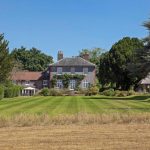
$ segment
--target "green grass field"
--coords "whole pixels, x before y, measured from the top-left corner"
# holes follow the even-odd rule
[[[45,97],[20,97],[14,98],[4,99],[0,101],[0,116],[9,116],[21,113],[34,114],[47,114],[51,115],[66,114],[87,113],[113,113],[120,112],[124,113],[129,112],[150,112],[150,96],[146,95],[144,96],[136,96],[120,98],[118,96],[117,98],[113,97],[97,96],[92,97],[84,96],[74,96]]]

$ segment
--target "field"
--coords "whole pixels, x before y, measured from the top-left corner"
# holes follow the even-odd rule
[[[43,114],[47,114],[51,116],[53,116],[61,114],[68,114],[85,113],[100,114],[105,113],[109,114],[110,113],[118,113],[116,112],[123,113],[135,113],[150,112],[150,96],[136,96],[120,98],[100,96],[91,97],[87,97],[83,96],[84,97],[78,96],[74,97],[68,96],[62,96],[58,97],[20,97],[16,98],[4,99],[0,101],[0,116],[10,116],[22,113],[27,114],[36,114],[38,115]]]
[[[0,149],[3,150],[109,150],[146,150],[150,150],[150,144],[149,142],[150,138],[150,124],[126,124],[128,125],[120,124],[105,124],[103,125],[73,125],[53,126],[49,126],[45,127],[41,126],[31,127],[0,128]]]
[[[47,150],[51,149],[58,150],[95,150],[106,149],[113,150],[120,149],[125,150],[127,149],[132,150],[136,149],[140,150],[142,149],[146,150],[150,149],[150,143],[149,145],[150,135],[150,98],[149,94],[144,96],[139,96],[121,97],[123,98],[115,97],[96,96],[92,97],[79,96],[73,97],[69,96],[53,97],[23,97],[4,99],[0,101],[0,149],[5,150],[21,150],[19,149],[28,150],[35,150],[42,149]]]

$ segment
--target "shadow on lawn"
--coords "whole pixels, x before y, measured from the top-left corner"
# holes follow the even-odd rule
[[[89,97],[84,97],[84,99],[101,99],[106,100],[104,99],[109,100],[141,100],[142,101],[147,100],[147,102],[150,102],[150,98],[149,100],[150,96],[150,95],[142,95],[144,96],[140,96],[126,97],[111,97],[101,96],[97,97],[93,96]]]

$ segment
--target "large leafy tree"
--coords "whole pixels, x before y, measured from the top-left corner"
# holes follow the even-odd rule
[[[13,66],[14,65],[13,60],[9,53],[8,43],[9,43],[8,41],[4,39],[4,35],[2,34],[0,34],[0,83],[4,83],[9,77],[12,70]]]
[[[143,48],[143,42],[140,40],[136,38],[134,38],[124,37],[124,38],[120,40],[112,46],[112,47],[108,53],[104,54],[102,58],[100,59],[99,72],[99,79],[103,84],[110,83],[110,85],[115,85],[116,89],[127,90],[133,85],[134,85],[134,76],[131,76],[129,71],[128,68],[129,64],[135,62],[136,62],[136,51]]]
[[[133,80],[129,74],[128,67],[129,64],[135,62],[136,60],[136,55],[135,55],[137,50],[143,48],[143,42],[137,38],[133,38],[125,37],[123,39],[118,41],[118,42],[114,44],[110,50],[109,55],[110,53],[110,62],[111,62],[110,66],[112,70],[113,74],[113,76],[112,78],[114,83],[116,83],[116,87],[117,89],[119,88],[123,90],[127,90],[134,84],[133,81]]]
[[[11,54],[15,59],[17,63],[22,64],[22,68],[23,70],[36,71],[42,71],[46,69],[47,69],[48,65],[53,62],[53,58],[52,57],[47,55],[43,53],[39,50],[35,48],[33,48],[29,49],[29,50],[23,47],[22,47],[18,49],[14,49]]]

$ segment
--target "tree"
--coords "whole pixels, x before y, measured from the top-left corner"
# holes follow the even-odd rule
[[[150,49],[150,20],[146,22],[145,22],[143,26],[146,27],[149,32],[149,35],[145,38],[146,46],[146,47]]]
[[[104,50],[100,48],[94,48],[92,49],[83,49],[79,52],[79,56],[81,56],[86,53],[88,53],[90,58],[89,61],[97,65],[99,64],[99,60],[101,55]]]
[[[108,85],[112,82],[112,74],[111,76],[112,72],[111,70],[110,63],[109,52],[106,52],[102,54],[100,58],[99,64],[98,68],[99,66],[98,70],[99,69],[98,77],[99,81],[103,88],[104,87]]]
[[[22,68],[23,70],[36,71],[45,71],[43,70],[47,69],[48,65],[49,64],[53,62],[53,58],[52,57],[47,55],[43,53],[39,50],[35,48],[33,48],[29,49],[29,50],[23,47],[22,47],[18,49],[14,49],[11,54],[15,59],[17,63],[22,64]]]
[[[130,71],[130,76],[134,77],[135,88],[136,87],[137,87],[140,80],[146,77],[150,71],[150,21],[148,21],[144,23],[144,27],[148,28],[149,34],[143,41],[144,41],[144,47],[137,50],[135,55],[136,57],[136,61],[134,63],[130,63],[129,68],[128,66],[129,73]]]
[[[9,43],[8,41],[4,39],[4,34],[0,34],[0,83],[4,83],[9,77],[13,67],[13,60],[9,53],[8,43]]]
[[[117,89],[121,88],[123,90],[127,90],[134,84],[132,79],[130,75],[129,77],[128,65],[136,61],[136,51],[143,48],[143,42],[137,38],[133,38],[125,37],[123,39],[118,41],[118,42],[114,44],[110,50],[110,60],[111,64],[110,65],[114,76],[113,77],[114,82],[116,83],[116,87]]]
[[[112,46],[109,52],[103,55],[102,56],[100,60],[99,71],[99,80],[104,84],[108,84],[108,82],[111,86],[114,85],[116,89],[127,90],[133,85],[134,85],[133,78],[135,77],[131,76],[130,77],[130,73],[128,69],[128,65],[131,63],[136,62],[136,56],[135,56],[137,49],[142,49],[143,47],[143,42],[137,38],[133,38],[125,37],[124,38],[120,40]]]

